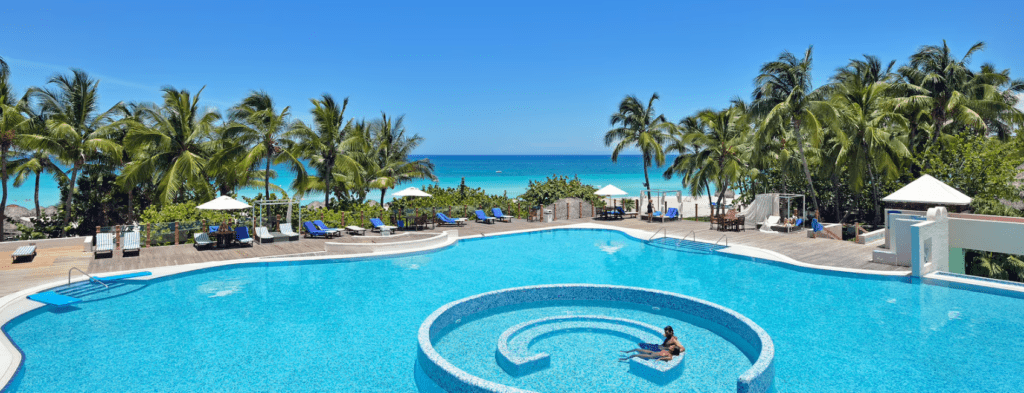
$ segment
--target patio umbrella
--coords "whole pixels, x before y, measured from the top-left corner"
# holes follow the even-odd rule
[[[410,187],[395,193],[391,195],[394,197],[431,197],[432,195],[414,187]]]
[[[197,209],[204,210],[233,210],[250,209],[251,206],[243,202],[237,200],[229,196],[222,196],[197,206]]]
[[[625,195],[629,194],[613,185],[608,185],[595,192],[596,195],[608,197],[618,195]],[[614,206],[614,199],[613,201],[613,208]]]

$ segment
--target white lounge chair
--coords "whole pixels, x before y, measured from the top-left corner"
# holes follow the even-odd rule
[[[12,263],[18,259],[16,258],[23,257],[30,257],[34,258],[37,254],[36,253],[36,247],[34,243],[30,243],[29,245],[19,247],[12,255]]]
[[[295,241],[299,240],[300,235],[298,233],[294,232],[292,228],[290,223],[285,224],[283,222],[280,226],[281,233],[289,238],[289,241]]]
[[[355,235],[365,235],[366,229],[358,226],[346,226],[345,229],[348,233]]]
[[[195,241],[194,245],[197,249],[201,247],[212,247],[213,243],[206,232],[195,232],[194,235],[194,241]]]
[[[114,235],[110,233],[100,233],[96,235],[96,248],[94,252],[94,257],[100,253],[109,253],[113,256],[114,246]]]
[[[131,252],[140,253],[140,239],[139,232],[126,232],[122,237],[122,255],[124,256],[125,253]]]
[[[267,227],[261,227],[256,227],[255,234],[260,244],[266,243],[270,242],[270,243],[274,242],[274,237],[269,231]]]
[[[759,229],[760,232],[767,233],[771,233],[776,234],[777,232],[772,229],[773,226],[777,226],[779,222],[780,218],[779,216],[769,216],[764,221]]]

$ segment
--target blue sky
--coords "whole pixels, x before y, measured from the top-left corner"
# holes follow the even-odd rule
[[[1013,70],[1012,77],[1024,77],[1024,38],[1019,27],[1024,11],[1019,2],[858,2],[856,7],[828,2],[534,2],[359,2],[355,3],[263,2],[242,5],[230,2],[88,2],[50,1],[5,3],[0,35],[0,55],[12,66],[12,82],[20,92],[33,85],[41,85],[51,75],[77,66],[101,80],[100,93],[105,108],[119,101],[159,101],[159,87],[167,85],[196,91],[205,85],[202,102],[224,110],[256,88],[265,90],[300,119],[308,119],[309,99],[324,93],[350,98],[348,116],[356,118],[406,114],[406,128],[426,138],[418,154],[601,154],[611,151],[601,142],[610,117],[625,94],[635,94],[646,100],[654,91],[661,95],[657,109],[675,121],[700,109],[725,107],[732,96],[749,97],[758,67],[784,50],[799,52],[814,44],[815,85],[824,83],[833,70],[866,53],[903,63],[918,46],[948,41],[958,56],[978,40],[989,46],[973,60],[975,67],[985,62]]]

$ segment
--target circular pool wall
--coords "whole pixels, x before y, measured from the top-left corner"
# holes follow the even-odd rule
[[[455,301],[439,308],[427,317],[418,331],[418,373],[428,378],[437,387],[450,392],[523,392],[527,391],[486,380],[468,373],[452,364],[441,356],[433,346],[434,340],[463,320],[498,308],[547,301],[600,301],[623,302],[675,311],[701,319],[720,327],[734,335],[730,340],[741,340],[736,346],[752,348],[756,355],[753,365],[737,379],[737,393],[756,393],[767,392],[772,385],[774,374],[774,346],[768,334],[751,320],[728,308],[699,299],[669,292],[622,286],[578,284],[563,284],[520,287],[489,292]]]

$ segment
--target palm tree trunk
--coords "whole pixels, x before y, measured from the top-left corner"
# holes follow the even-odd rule
[[[841,221],[840,192],[840,186],[839,179],[834,172],[831,177],[832,182],[834,187],[834,209],[836,221]]]
[[[130,223],[134,223],[133,210],[133,195],[134,187],[128,190],[128,220],[126,220]]]
[[[794,129],[794,133],[797,139],[797,142],[803,169],[808,186],[811,192],[811,196],[815,207],[815,213],[820,214],[820,210],[817,196],[807,161],[804,147],[802,134],[800,132],[800,120],[794,120],[793,123]]]
[[[34,194],[34,198],[36,214],[36,218],[37,220],[41,219],[41,211],[39,201],[39,193],[40,183],[41,171],[36,173],[35,185]]]
[[[383,188],[381,189],[381,193],[380,206],[383,207],[384,205],[384,201],[386,190],[387,189]]]
[[[645,181],[644,185],[645,189],[650,189],[649,177],[648,172],[648,158],[646,152],[643,156],[643,167],[644,171]]]
[[[73,201],[73,196],[78,173],[79,169],[79,164],[76,163],[73,167],[72,172],[72,176],[68,190],[68,194],[65,200],[64,207],[65,213],[61,230],[61,237],[65,237],[67,233],[66,229],[70,220],[70,216],[71,204]]]
[[[268,200],[270,199],[269,190],[269,178],[270,162],[271,158],[269,154],[266,158],[265,175],[265,199]]]
[[[868,168],[869,174],[871,178],[873,193],[873,221],[876,225],[880,223],[879,217],[881,216],[879,208],[879,202],[878,187],[873,170],[873,166],[869,161]]]
[[[0,179],[2,179],[2,188],[3,192],[2,199],[0,199],[0,241],[6,240],[3,235],[4,235],[3,227],[6,222],[5,212],[8,193],[7,181],[8,179],[6,162],[7,148],[5,147],[0,153]]]

